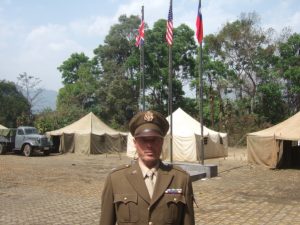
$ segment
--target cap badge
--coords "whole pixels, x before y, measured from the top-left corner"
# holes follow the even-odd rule
[[[148,111],[147,111],[144,116],[144,120],[150,122],[152,121],[154,117],[152,112]]]

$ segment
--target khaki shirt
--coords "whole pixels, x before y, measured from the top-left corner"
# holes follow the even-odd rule
[[[166,165],[160,163],[157,173],[157,178],[152,200],[147,190],[141,170],[137,162],[135,164],[122,167],[117,169],[108,175],[102,194],[101,205],[101,210],[100,225],[160,225],[194,225],[193,192],[192,186],[189,174],[180,168],[172,165]]]

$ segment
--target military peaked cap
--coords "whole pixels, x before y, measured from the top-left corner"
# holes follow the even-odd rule
[[[132,135],[132,136],[137,137],[155,136],[164,137],[166,134],[169,128],[169,124],[165,117],[161,114],[158,112],[150,110],[151,111],[145,111],[137,113],[131,120],[129,124],[129,128]]]

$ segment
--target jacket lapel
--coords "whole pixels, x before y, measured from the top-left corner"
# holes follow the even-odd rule
[[[152,199],[151,204],[152,205],[163,195],[165,191],[169,186],[173,178],[173,174],[169,173],[170,169],[170,166],[168,166],[164,165],[161,161],[158,171],[158,175]]]
[[[142,174],[140,167],[139,168],[138,163],[134,163],[131,168],[126,174],[126,176],[128,180],[131,185],[135,190],[139,196],[145,200],[149,205],[151,200]]]

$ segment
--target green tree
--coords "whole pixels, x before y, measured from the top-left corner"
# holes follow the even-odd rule
[[[31,107],[29,102],[17,88],[15,84],[12,82],[10,82],[3,80],[1,81],[0,82],[0,100],[1,104],[0,111],[0,124],[2,124],[6,126],[7,127],[15,127],[19,125],[21,125],[21,121],[24,121],[23,125],[29,125],[28,122],[28,116],[30,112]],[[20,118],[24,119],[20,120]],[[20,121],[20,123],[17,122]]]
[[[44,133],[47,131],[49,131],[54,130],[59,128],[58,125],[57,118],[54,116],[58,113],[52,111],[50,108],[46,108],[36,116],[35,120],[34,125],[39,131],[40,133]]]
[[[267,110],[267,105],[260,102],[269,98],[281,97],[274,87],[281,87],[279,78],[274,70],[274,68],[278,60],[276,56],[276,44],[271,38],[273,33],[271,29],[265,30],[259,26],[259,16],[255,13],[242,13],[240,19],[230,23],[229,22],[215,35],[209,35],[204,38],[204,56],[203,60],[204,68],[205,87],[206,98],[210,106],[211,123],[214,127],[214,119],[218,114],[219,129],[228,124],[228,113],[224,110],[229,99],[238,116],[255,113],[259,113],[258,117],[267,118],[267,122],[276,121],[281,117],[274,114],[280,115],[282,112],[271,112]],[[282,98],[278,98],[276,103],[282,107]]]
[[[128,112],[128,109],[137,110],[137,105],[139,93],[138,79],[136,77],[139,66],[139,57],[138,50],[134,45],[134,33],[139,24],[139,20],[137,16],[132,16],[128,17],[123,15],[119,17],[119,23],[112,26],[102,45],[100,45],[94,50],[95,56],[94,60],[98,62],[98,66],[102,71],[100,78],[100,87],[96,94],[99,104],[98,110],[101,117],[104,121],[110,124],[114,127],[127,125],[128,120],[127,116]]]
[[[215,128],[220,130],[225,128],[223,125],[225,113],[225,103],[229,93],[231,94],[232,87],[232,83],[237,79],[236,75],[233,70],[229,68],[228,64],[223,61],[220,55],[220,49],[222,42],[218,38],[220,37],[213,35],[208,35],[204,38],[205,43],[203,51],[203,65],[204,71],[203,75],[204,79],[204,95],[205,103],[207,104],[205,112],[206,124],[211,124],[211,128]],[[199,77],[198,75],[195,85],[199,86]],[[199,59],[197,56],[197,60],[199,63]],[[196,72],[199,73],[199,71]],[[215,125],[218,124],[218,126]]]
[[[286,112],[285,113],[286,106],[283,100],[282,91],[282,85],[274,80],[272,79],[268,81],[270,82],[264,82],[258,85],[258,91],[257,89],[258,94],[257,96],[258,100],[255,113],[256,113],[262,117],[263,117],[263,121],[268,122],[272,124],[275,124],[282,121],[285,118]]]
[[[300,34],[295,33],[289,37],[287,41],[279,44],[280,58],[277,65],[278,71],[280,75],[284,80],[286,85],[285,92],[286,100],[289,110],[289,114],[294,114],[300,110]]]
[[[280,122],[284,119],[287,112],[286,110],[287,108],[285,103],[283,94],[284,90],[284,84],[282,80],[276,71],[276,66],[280,58],[275,54],[276,50],[276,45],[269,45],[266,49],[262,50],[261,48],[258,52],[260,63],[259,61],[260,66],[257,70],[257,73],[260,74],[259,79],[257,83],[257,91],[255,99],[255,104],[254,111],[260,119],[261,121],[266,122],[273,124]]]
[[[35,116],[35,120],[34,125],[41,133],[45,133],[47,131],[55,130],[68,125],[76,121],[85,115],[86,115],[87,112],[77,108],[78,107],[72,106],[67,108],[69,109],[62,111],[53,111],[49,108],[47,108],[42,111],[37,115]]]
[[[145,47],[145,77],[148,96],[147,97],[149,107],[153,108],[166,114],[167,113],[169,68],[168,63],[169,59],[168,52],[168,46],[165,39],[166,24],[166,20],[162,19],[155,23],[152,30],[148,30],[147,35],[147,41]],[[195,75],[195,65],[196,45],[194,39],[194,31],[184,24],[182,24],[173,30],[174,36],[172,48],[172,80],[173,98],[172,100],[174,109],[184,105],[185,98],[184,97],[183,84],[189,82]]]
[[[134,16],[127,17],[122,15],[119,19],[119,23],[112,26],[109,33],[106,37],[103,45],[94,50],[95,57],[101,68],[103,73],[101,75],[99,97],[101,104],[101,117],[110,122],[117,121],[126,124],[128,109],[134,111],[138,110],[140,92],[139,49],[134,46],[134,39],[129,38],[134,30],[138,27],[139,19]],[[166,20],[159,20],[154,25],[153,29],[146,29],[144,50],[145,54],[145,76],[146,108],[151,108],[167,114],[168,87],[168,47],[165,40],[165,36]],[[172,47],[173,55],[173,104],[175,108],[184,104],[184,95],[182,82],[191,78],[194,74],[195,67],[194,56],[196,48],[193,36],[194,32],[185,25],[181,25],[177,28],[174,28],[174,43]],[[114,103],[117,99],[120,105],[119,107],[120,111],[115,112],[116,105]],[[120,84],[123,84],[122,95],[113,90],[120,90]]]
[[[264,62],[260,52],[265,50],[270,45],[268,37],[268,32],[263,30],[259,25],[259,16],[255,13],[249,13],[247,14],[241,14],[241,18],[231,23],[227,23],[222,29],[218,35],[219,45],[218,53],[221,58],[229,67],[229,69],[233,70],[237,79],[232,80],[232,87],[236,97],[244,102],[247,102],[246,109],[253,113],[254,107],[254,101],[260,76],[261,67]]]
[[[90,60],[89,59],[84,53],[75,53],[71,54],[70,58],[64,61],[62,65],[60,65],[57,69],[62,73],[62,77],[63,81],[62,82],[64,85],[71,84],[75,83],[79,78],[78,71],[79,70],[81,65],[86,63]]]
[[[95,65],[95,61],[88,59],[82,52],[81,54],[73,53],[70,58],[63,62],[59,69],[62,74],[64,78],[64,82],[65,86],[59,90],[59,93],[57,99],[57,110],[63,114],[72,108],[74,108],[81,112],[88,112],[99,103],[96,98],[97,89],[99,89],[99,74],[98,69]],[[73,112],[77,112],[74,109]]]

